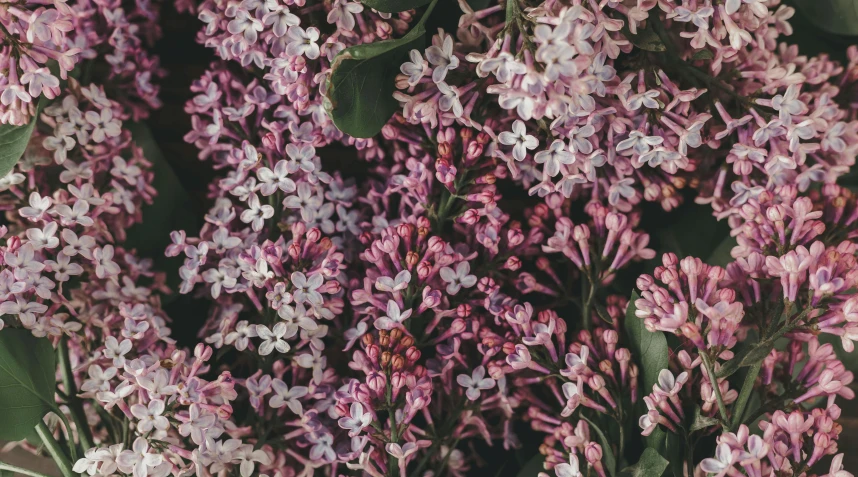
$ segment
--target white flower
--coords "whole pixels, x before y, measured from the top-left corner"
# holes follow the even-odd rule
[[[290,277],[292,284],[295,289],[293,292],[293,298],[297,304],[304,303],[309,303],[317,307],[323,303],[323,299],[321,295],[317,290],[324,284],[324,278],[321,273],[314,273],[308,278],[303,272],[293,272]]]
[[[302,415],[302,405],[298,399],[308,394],[308,388],[303,386],[294,386],[290,389],[281,379],[273,379],[272,386],[274,394],[269,401],[269,406],[275,409],[281,408],[287,405],[291,411],[298,415]]]
[[[242,320],[235,324],[235,329],[224,337],[224,343],[227,345],[233,345],[239,351],[244,351],[250,343],[250,337],[257,337],[257,330],[255,326],[250,326],[247,320]]]
[[[459,99],[459,92],[457,88],[453,86],[451,86],[444,82],[440,82],[436,84],[442,95],[439,101],[439,108],[443,111],[447,112],[452,110],[453,115],[458,118],[462,116],[463,112],[463,107]]]
[[[234,19],[229,22],[227,26],[227,30],[234,35],[243,33],[244,39],[248,42],[252,44],[257,41],[258,32],[264,31],[263,23],[246,10],[240,9],[236,13]]]
[[[548,150],[537,152],[534,157],[535,162],[541,164],[545,164],[544,169],[544,175],[548,177],[555,177],[560,171],[561,164],[568,165],[575,162],[575,155],[565,149],[565,143],[558,139],[553,141]]]
[[[353,402],[350,407],[349,417],[340,418],[338,421],[339,426],[344,429],[349,430],[349,437],[356,437],[360,432],[372,422],[373,416],[369,413],[364,411],[363,405],[357,402]]]
[[[150,469],[158,466],[162,463],[163,457],[159,454],[149,453],[149,444],[145,438],[139,437],[134,441],[131,450],[122,451],[117,460],[120,470],[125,473],[133,473],[133,477],[147,477],[152,469]]]
[[[267,453],[261,449],[254,450],[253,445],[247,444],[242,446],[235,455],[235,458],[239,460],[239,469],[241,477],[250,477],[253,473],[257,462],[264,465],[271,465],[271,460]]]
[[[132,348],[132,344],[129,339],[125,339],[120,343],[114,336],[108,336],[105,341],[105,348],[102,352],[103,356],[113,360],[113,365],[117,367],[123,367],[125,364],[125,360],[124,355],[128,353]]]
[[[353,14],[363,12],[363,5],[357,2],[349,2],[346,0],[336,0],[328,14],[327,19],[328,23],[337,25],[342,31],[349,31],[354,29],[355,25],[355,20]]]
[[[580,477],[583,475],[579,469],[579,462],[577,456],[570,454],[568,463],[562,463],[555,466],[554,469],[556,477]]]
[[[713,473],[722,475],[726,473],[726,471],[732,467],[736,459],[729,444],[727,443],[721,443],[716,448],[716,453],[715,458],[707,458],[702,460],[699,466],[701,470],[707,473]]]
[[[493,388],[495,385],[495,379],[485,377],[486,371],[485,366],[479,366],[474,369],[471,376],[464,374],[457,375],[457,380],[458,384],[466,388],[466,395],[470,401],[474,401],[479,398],[482,390],[487,390]]]
[[[258,351],[263,356],[271,354],[274,349],[281,353],[286,353],[292,348],[285,340],[292,337],[297,333],[297,329],[290,330],[287,324],[283,322],[279,322],[271,329],[264,325],[257,325],[256,331],[259,338],[263,339]],[[290,331],[293,333],[289,334]]]
[[[296,171],[290,171],[289,163],[284,160],[278,161],[273,170],[266,167],[259,168],[256,173],[260,183],[258,187],[262,195],[268,196],[274,193],[279,188],[282,192],[290,193],[296,191],[296,185],[294,181],[289,178],[290,173]]]
[[[291,40],[287,45],[286,50],[286,54],[290,56],[296,56],[303,55],[312,60],[319,58],[320,54],[320,48],[316,43],[320,36],[319,30],[315,27],[310,27],[305,30],[298,25],[288,29],[286,36]]]
[[[198,445],[202,445],[205,440],[205,431],[215,425],[217,419],[215,415],[204,410],[203,411],[197,403],[190,404],[188,420],[179,425],[178,430],[182,436],[191,436],[192,441]]]
[[[257,232],[261,230],[264,225],[264,221],[274,216],[274,208],[268,204],[263,205],[261,204],[257,195],[255,194],[251,194],[248,201],[248,209],[242,212],[240,217],[243,223],[250,223],[253,230]]]
[[[441,278],[448,283],[446,290],[448,294],[453,295],[457,294],[462,287],[467,288],[471,288],[476,284],[477,280],[476,276],[470,274],[470,267],[469,262],[463,261],[458,264],[455,273],[451,267],[442,267],[439,272]]]
[[[55,236],[58,229],[58,224],[55,222],[49,222],[41,229],[35,228],[27,229],[26,235],[35,250],[40,250],[43,248],[53,249],[59,245],[59,238]]]
[[[326,367],[327,358],[321,354],[321,350],[318,349],[311,346],[312,354],[305,353],[296,357],[295,362],[301,367],[308,369],[312,369],[313,373],[313,380],[316,384],[320,384],[322,381],[324,368]]]
[[[661,144],[665,140],[661,137],[655,136],[646,136],[640,131],[635,130],[630,132],[628,138],[619,142],[616,146],[616,151],[621,152],[630,150],[639,155],[649,152],[651,148],[650,146],[655,146]]]
[[[499,142],[504,145],[513,146],[512,156],[517,161],[523,161],[527,154],[527,150],[534,150],[539,144],[538,140],[533,136],[527,134],[525,124],[520,120],[515,120],[512,125],[512,132],[505,131],[500,133],[498,137]]]
[[[426,56],[429,62],[435,66],[432,77],[435,83],[442,83],[446,77],[448,71],[457,68],[459,64],[459,59],[453,52],[453,40],[451,36],[442,32],[439,36],[433,37],[433,45],[426,50]]]
[[[381,277],[377,278],[375,285],[378,290],[384,292],[393,292],[403,290],[407,288],[412,276],[408,270],[402,270],[397,274],[395,278],[385,277]]]
[[[374,324],[377,329],[382,330],[389,330],[401,326],[405,319],[409,318],[413,311],[410,309],[402,311],[396,301],[390,299],[387,304],[386,316],[382,316],[377,319]]]
[[[143,433],[149,433],[153,428],[162,431],[168,430],[170,426],[168,419],[162,415],[165,409],[165,404],[163,400],[158,399],[154,399],[146,406],[138,403],[131,406],[130,411],[138,420],[137,427],[138,432]]]
[[[789,86],[783,95],[776,95],[771,99],[772,108],[779,112],[779,118],[782,123],[788,126],[791,122],[791,117],[794,115],[803,114],[806,110],[806,104],[799,99],[799,85],[794,84]]]
[[[119,274],[121,270],[118,264],[113,261],[114,249],[112,245],[108,244],[101,248],[96,248],[93,252],[93,258],[96,263],[96,276],[100,278],[105,278],[115,276]]]
[[[105,370],[96,364],[89,365],[88,372],[89,379],[85,380],[81,387],[81,391],[86,392],[102,392],[111,390],[109,381],[115,377],[118,371],[116,367],[110,367]]]
[[[401,73],[408,76],[409,85],[414,86],[422,79],[425,66],[424,61],[419,51],[415,49],[412,49],[409,54],[411,62],[406,62],[401,65],[400,68]]]

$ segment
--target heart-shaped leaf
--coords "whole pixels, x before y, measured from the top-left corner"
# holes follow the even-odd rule
[[[36,425],[48,412],[56,408],[54,397],[56,385],[56,359],[54,350],[49,340],[45,338],[36,338],[28,330],[7,328],[0,331],[0,440],[16,441],[24,439],[29,436]]]
[[[661,456],[658,451],[652,448],[645,449],[638,462],[632,466],[623,469],[621,476],[640,477],[654,477],[662,475],[667,468],[669,464],[668,460]]]
[[[5,177],[13,168],[25,151],[35,126],[36,120],[34,116],[28,124],[21,126],[14,126],[6,124],[0,125],[0,178]]]
[[[401,66],[412,49],[422,50],[425,45],[425,24],[438,0],[432,0],[419,22],[402,38],[352,46],[340,52],[335,58],[331,66],[332,72],[328,81],[324,104],[326,111],[340,130],[356,138],[368,138],[377,134],[395,112],[400,109],[399,102],[392,96],[395,89],[395,79]]]
[[[417,25],[402,38],[354,46],[341,51],[334,60],[325,100],[326,110],[336,126],[345,133],[358,138],[368,138],[377,134],[395,112],[400,109],[399,102],[392,96],[395,89],[395,78],[402,63],[406,60],[411,49],[422,50],[425,44],[425,30],[422,23]]]

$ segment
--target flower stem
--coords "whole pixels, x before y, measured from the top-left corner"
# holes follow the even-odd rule
[[[726,408],[710,358],[707,352],[703,351],[700,356],[705,367],[711,384],[716,397],[717,402],[722,421],[722,425],[727,431],[731,431],[730,421],[727,415]]]
[[[44,422],[40,420],[35,429],[46,448],[48,452],[54,460],[64,477],[76,477],[72,469],[72,465],[64,451],[51,432],[47,427]]]
[[[736,428],[743,422],[742,418],[756,382],[756,379],[761,369],[762,361],[759,361],[750,367],[745,379],[739,395],[733,409],[733,418],[732,427]]]
[[[69,357],[69,351],[67,338],[63,337],[60,341],[58,348],[58,353],[59,367],[61,372],[63,385],[68,398],[68,407],[71,413],[76,429],[79,441],[84,451],[94,447],[94,443],[90,428],[88,424],[81,400],[77,396],[77,391]]]
[[[34,477],[50,477],[48,475],[34,471],[24,468],[13,465],[0,461],[0,470],[12,472],[18,474],[26,475]]]

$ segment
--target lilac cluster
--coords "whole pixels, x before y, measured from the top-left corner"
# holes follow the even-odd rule
[[[175,344],[160,302],[166,278],[124,245],[126,228],[141,221],[141,207],[154,199],[152,168],[125,126],[157,105],[158,61],[143,48],[157,33],[157,8],[144,1],[16,4],[0,11],[6,69],[0,79],[3,124],[20,126],[35,118],[36,130],[20,163],[0,182],[6,219],[0,281],[0,323],[50,338],[66,358],[58,400],[81,446],[72,471],[93,476],[331,475],[398,476],[482,475],[490,464],[479,454],[488,445],[513,451],[537,434],[544,477],[615,476],[628,464],[637,476],[668,467],[686,475],[801,476],[830,465],[830,477],[846,477],[839,446],[841,404],[854,397],[854,376],[840,358],[858,339],[858,197],[836,181],[849,170],[858,151],[858,121],[851,95],[858,76],[858,49],[851,47],[845,66],[824,55],[810,59],[784,43],[794,10],[778,1],[520,1],[431,4],[391,14],[377,1],[176,1],[203,22],[196,38],[219,57],[193,85],[185,110],[193,123],[184,140],[198,148],[201,164],[218,172],[206,192],[209,203],[200,231],[174,230],[165,254],[181,259],[179,293],[193,295],[209,308],[193,351]],[[453,13],[457,24],[427,32],[391,69],[393,116],[374,138],[354,138],[339,130],[330,89],[338,69],[362,44],[384,49]],[[683,195],[710,206],[715,217],[727,220],[735,246],[721,263],[664,250],[657,265],[645,200],[667,213],[680,205]],[[59,61],[60,73],[50,73],[49,58]]]
[[[0,74],[0,123],[18,126],[28,123],[47,102],[61,96],[62,84],[70,77],[92,78],[94,59],[105,68],[96,73],[98,80],[109,86],[111,98],[121,103],[135,120],[147,117],[149,109],[159,106],[157,79],[166,74],[159,66],[157,58],[147,52],[146,46],[152,44],[159,35],[157,7],[148,1],[138,0],[122,6],[119,2],[95,2],[90,0],[58,1],[28,1],[11,3],[0,12],[0,64],[4,73]]]

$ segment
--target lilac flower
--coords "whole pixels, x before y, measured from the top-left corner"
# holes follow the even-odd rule
[[[441,83],[445,80],[448,72],[455,69],[459,66],[459,58],[453,54],[453,38],[449,35],[441,33],[437,36],[433,37],[433,45],[426,50],[426,57],[430,64],[436,66],[433,70],[432,79],[436,84]]]
[[[533,136],[526,133],[526,129],[524,123],[519,120],[515,120],[512,125],[512,132],[504,131],[499,134],[498,138],[501,143],[505,145],[509,145],[513,146],[513,158],[517,161],[521,161],[525,159],[528,150],[533,150],[539,145],[538,140]]]
[[[440,269],[439,273],[441,277],[447,284],[446,290],[450,295],[454,295],[458,293],[462,287],[467,288],[471,288],[476,284],[477,280],[476,276],[470,274],[470,264],[464,260],[457,265],[455,271],[449,267],[444,267]]]
[[[480,398],[481,391],[491,389],[495,386],[495,379],[485,377],[486,371],[484,366],[477,366],[474,370],[471,376],[464,374],[457,375],[457,383],[466,389],[466,393],[465,393],[469,400],[474,401]]]

